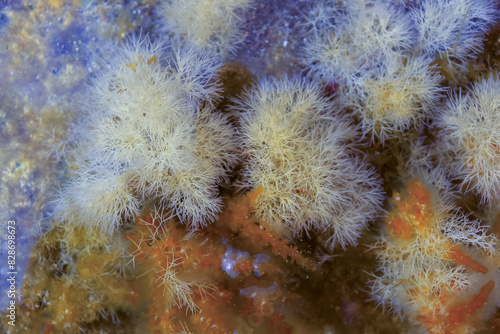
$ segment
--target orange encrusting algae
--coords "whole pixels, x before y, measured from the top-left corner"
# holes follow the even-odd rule
[[[471,256],[467,255],[459,246],[453,246],[450,250],[450,258],[454,260],[454,261],[458,266],[463,265],[468,269],[484,274],[488,274],[488,269],[484,266],[474,261]]]
[[[419,231],[425,230],[428,225],[428,219],[432,211],[432,205],[430,201],[431,197],[422,184],[418,180],[409,182],[408,181],[406,198],[401,198],[401,194],[396,192],[393,195],[393,201],[396,207],[396,210],[390,213],[386,220],[386,225],[388,229],[394,233],[395,237],[403,239],[410,239],[415,231],[415,227]]]
[[[444,330],[440,332],[446,334],[461,333],[465,330],[461,329],[476,313],[484,304],[488,299],[495,285],[494,281],[488,281],[480,290],[478,294],[472,297],[471,300],[465,303],[461,302],[456,302],[450,305],[447,310],[447,315],[443,314],[438,316],[431,314],[418,316],[417,318],[426,328],[430,332],[435,332],[434,329],[440,327],[444,327]],[[447,299],[444,297],[443,301]]]
[[[412,228],[406,224],[404,220],[400,217],[395,215],[389,215],[387,219],[386,220],[387,227],[395,236],[396,237],[402,239],[407,239],[411,238],[412,230]]]
[[[260,187],[240,198],[229,198],[217,221],[195,234],[189,234],[184,226],[171,220],[154,218],[149,215],[136,219],[136,231],[127,236],[135,261],[143,268],[145,279],[150,281],[146,291],[140,292],[149,295],[151,302],[145,319],[147,328],[153,333],[176,333],[188,330],[197,333],[231,334],[240,329],[242,321],[257,315],[269,332],[289,334],[291,329],[284,316],[276,311],[288,298],[298,298],[284,287],[283,272],[291,265],[298,265],[307,270],[315,270],[317,266],[313,260],[307,258],[285,240],[266,228],[250,214],[252,206],[262,191]],[[231,266],[231,270],[237,272],[237,276],[231,276],[224,264],[231,250],[236,251],[236,247],[245,250]],[[258,261],[256,254],[265,254],[269,260]],[[242,291],[251,288],[258,292],[243,295]],[[267,307],[264,312],[261,308],[264,304]]]
[[[32,252],[30,270],[23,283],[23,296],[18,308],[18,321],[11,333],[66,333],[90,328],[88,324],[93,324],[102,320],[102,316],[111,310],[120,310],[124,312],[137,313],[140,303],[137,299],[137,286],[140,279],[136,279],[133,269],[125,267],[121,241],[107,235],[103,235],[97,231],[82,227],[77,227],[67,224],[54,224],[50,230],[42,236]],[[120,327],[116,324],[115,329]]]
[[[446,320],[446,324],[448,328],[459,325],[463,324],[466,320],[468,316],[474,315],[483,305],[488,299],[495,285],[494,281],[488,281],[480,290],[478,294],[471,299],[468,303],[464,304],[456,304],[449,308],[449,312]]]
[[[259,186],[254,190],[241,198],[233,199],[227,202],[224,211],[219,215],[219,219],[215,226],[216,230],[220,227],[229,228],[230,232],[236,233],[243,238],[260,247],[265,248],[270,247],[273,253],[280,255],[285,261],[289,259],[304,268],[311,271],[316,270],[317,266],[315,262],[304,256],[295,248],[288,245],[288,241],[267,227],[264,222],[258,222],[251,214],[251,209],[259,195],[262,193],[263,189]]]

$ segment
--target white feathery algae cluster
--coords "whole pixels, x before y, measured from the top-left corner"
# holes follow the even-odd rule
[[[309,29],[313,36],[308,42],[304,50],[305,63],[312,76],[317,77],[326,82],[335,82],[339,84],[339,105],[351,110],[361,119],[364,134],[382,140],[398,137],[408,129],[422,124],[435,108],[443,90],[440,86],[442,77],[433,63],[437,58],[446,60],[448,64],[446,70],[453,73],[463,69],[464,61],[481,49],[481,37],[494,19],[494,7],[491,1],[450,0],[428,1],[392,4],[381,0],[357,0],[347,2],[332,13],[330,7],[335,6],[333,1],[321,1],[309,15]],[[326,14],[336,14],[328,19]]]
[[[352,143],[358,132],[343,117],[333,113],[334,105],[324,97],[318,85],[298,79],[265,79],[243,95],[237,102],[235,109],[240,112],[241,131],[239,139],[242,147],[245,160],[240,187],[247,189],[262,187],[263,191],[256,201],[255,213],[259,218],[284,235],[290,236],[312,229],[325,233],[328,237],[325,243],[332,249],[337,243],[344,247],[355,242],[366,223],[374,218],[382,200],[382,190],[373,170],[354,151]]]
[[[215,75],[221,65],[207,54],[190,47],[181,47],[177,44],[165,45],[160,42],[152,43],[145,38],[132,40],[117,52],[116,57],[88,90],[84,121],[77,127],[71,143],[75,148],[68,154],[68,161],[75,167],[70,170],[72,176],[55,202],[57,215],[62,219],[100,227],[109,232],[115,230],[122,219],[138,213],[145,198],[159,198],[164,207],[179,217],[180,221],[194,227],[200,226],[212,221],[221,209],[221,200],[218,196],[217,184],[225,180],[230,167],[235,161],[235,142],[227,118],[214,110],[214,102],[218,95],[218,87]]]
[[[224,58],[234,52],[237,45],[241,40],[242,34],[239,29],[239,25],[242,20],[242,14],[247,10],[250,5],[250,0],[170,0],[164,2],[161,7],[160,13],[163,25],[162,29],[166,32],[181,38],[186,42],[219,58]]]
[[[442,140],[440,144],[441,161],[448,171],[458,179],[465,190],[472,190],[479,195],[483,203],[493,207],[499,206],[500,184],[500,84],[498,76],[489,78],[476,83],[465,93],[452,95],[442,109],[439,117],[436,122],[442,132]]]

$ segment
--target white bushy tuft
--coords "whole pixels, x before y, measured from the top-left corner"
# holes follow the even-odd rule
[[[315,75],[325,80],[336,80],[343,84],[349,84],[350,78],[372,70],[376,70],[387,57],[393,58],[410,49],[414,43],[414,30],[408,15],[403,11],[382,1],[377,0],[373,1],[356,0],[350,2],[343,8],[336,13],[335,24],[323,24],[319,30],[312,29],[313,40],[308,42],[304,51],[306,64]],[[327,2],[323,6],[334,6]]]
[[[406,10],[382,1],[369,1],[358,0],[349,2],[339,10],[334,23],[322,25],[334,30],[313,33],[313,39],[306,44],[305,57],[306,64],[312,75],[326,82],[333,81],[339,83],[338,100],[341,106],[353,110],[361,119],[364,133],[382,140],[396,136],[411,126],[416,126],[428,113],[438,99],[441,91],[439,87],[440,77],[431,65],[432,59],[424,55],[412,55],[411,51],[416,41],[416,31]]]
[[[218,57],[223,58],[234,51],[237,45],[242,39],[242,34],[238,27],[239,24],[242,20],[242,14],[249,8],[250,0],[168,0],[163,3],[160,10],[164,31],[179,37],[198,48]]]
[[[500,254],[500,245],[495,235],[492,234],[487,227],[483,225],[477,220],[471,221],[468,216],[455,210],[455,214],[447,219],[446,223],[443,227],[443,232],[454,241],[461,244],[481,250],[481,252],[489,256],[495,256],[496,254]]]
[[[342,15],[344,8],[337,3],[340,1],[332,0],[325,0],[321,1],[316,1],[308,13],[304,15],[305,22],[301,24],[307,34],[311,34],[317,37],[326,37],[325,34],[332,30],[337,28],[339,23],[337,19]]]
[[[275,230],[286,236],[291,237],[305,230],[315,229],[328,237],[326,244],[332,248],[338,243],[343,247],[349,244],[354,244],[367,223],[375,217],[382,201],[382,190],[373,170],[366,163],[354,155],[351,142],[356,136],[356,131],[342,117],[333,115],[334,105],[322,95],[317,83],[309,83],[296,79],[285,78],[280,80],[274,79],[263,80],[237,100],[234,109],[240,113],[241,128],[240,139],[246,161],[241,173],[242,179],[239,186],[245,189],[254,189],[260,186],[264,190],[256,201],[255,212],[258,218],[266,222]]]
[[[432,57],[448,55],[461,61],[480,51],[482,47],[482,36],[487,30],[490,24],[494,21],[496,8],[494,1],[486,0],[423,0],[417,2],[411,9],[410,13],[418,32],[417,48],[422,52]]]
[[[321,36],[316,36],[308,43],[304,52],[304,57],[307,68],[311,71],[314,76],[325,81],[334,80],[342,84],[347,85],[349,79],[359,68],[363,68],[362,64],[358,64],[356,56],[350,44],[350,37],[343,33],[340,27],[336,32],[325,37]]]
[[[496,6],[492,0],[434,0],[412,1],[356,0],[340,3],[329,0],[324,0],[316,4],[307,17],[308,32],[311,37],[304,50],[305,63],[309,73],[325,82],[333,82],[339,85],[338,95],[339,105],[354,109],[361,118],[364,132],[382,140],[399,135],[405,130],[423,120],[435,106],[442,90],[439,86],[441,76],[431,64],[435,59],[449,78],[456,80],[459,73],[463,73],[468,59],[482,49],[482,37],[496,18]],[[405,100],[394,101],[397,95]]]
[[[361,116],[363,129],[378,137],[383,141],[398,134],[411,127],[419,125],[425,116],[430,114],[433,107],[439,99],[442,89],[438,86],[441,79],[430,65],[431,59],[424,57],[412,57],[408,58],[396,57],[388,57],[383,66],[377,68],[369,75],[354,76],[351,80],[353,85],[347,89],[348,92],[345,97],[346,105]]]
[[[453,175],[462,180],[462,184],[466,189],[473,190],[479,195],[483,203],[495,206],[500,205],[500,79],[498,76],[485,79],[479,83],[475,83],[465,95],[457,94],[450,97],[436,123],[441,128],[440,137],[442,141],[441,149],[443,154],[441,154],[443,163]]]
[[[347,2],[346,9],[346,29],[351,37],[353,45],[362,61],[372,65],[382,61],[384,56],[398,54],[407,51],[413,46],[415,35],[414,27],[406,12],[384,1],[376,0],[355,0]]]
[[[81,224],[99,228],[110,233],[119,225],[124,217],[130,217],[139,213],[141,206],[139,200],[135,198],[128,184],[128,175],[113,171],[110,165],[105,167],[99,166],[88,167],[80,166],[78,172],[62,189],[54,203],[55,211],[59,214],[59,218],[63,220],[77,225]],[[94,171],[86,170],[86,168],[92,168]]]
[[[144,198],[159,198],[181,221],[195,228],[212,221],[221,209],[221,200],[218,196],[218,184],[226,179],[229,169],[236,159],[235,152],[236,144],[227,118],[213,109],[219,88],[215,78],[221,65],[207,54],[190,47],[181,47],[176,43],[170,45],[160,42],[151,43],[148,38],[133,39],[119,51],[102,75],[95,79],[88,91],[84,120],[75,131],[72,156],[68,159],[73,166],[71,173],[72,177],[56,202],[60,218],[88,225],[101,227],[110,232],[116,229],[122,219],[138,213]]]

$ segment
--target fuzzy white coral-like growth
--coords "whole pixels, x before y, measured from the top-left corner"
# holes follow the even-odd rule
[[[341,17],[344,9],[343,6],[339,6],[338,1],[333,0],[314,1],[314,5],[307,14],[303,14],[305,21],[301,24],[307,34],[312,34],[318,37],[326,37],[325,34],[329,35],[329,32],[336,28],[338,24],[337,18]]]
[[[341,106],[354,110],[361,118],[364,133],[383,140],[397,135],[412,125],[417,125],[428,113],[438,99],[441,91],[439,87],[440,77],[431,65],[432,59],[424,55],[411,55],[411,50],[416,40],[416,31],[413,26],[411,18],[405,10],[378,0],[371,1],[357,0],[348,3],[340,10],[334,24],[321,26],[330,27],[335,26],[334,30],[314,33],[311,41],[307,43],[305,50],[305,60],[309,70],[316,77],[328,82],[339,82],[338,101]]]
[[[215,111],[213,106],[218,92],[216,73],[221,66],[207,54],[190,47],[181,47],[177,44],[167,45],[161,42],[151,43],[148,38],[131,40],[127,45],[119,50],[115,58],[101,76],[95,79],[87,94],[86,113],[80,126],[76,128],[73,145],[74,150],[70,159],[74,167],[73,176],[63,190],[56,202],[60,218],[100,227],[108,231],[116,229],[122,218],[137,213],[144,198],[160,198],[163,204],[183,222],[194,228],[212,221],[221,208],[221,200],[218,196],[217,185],[227,178],[228,170],[235,160],[235,143],[227,117]]]
[[[361,59],[364,62],[373,64],[380,61],[383,61],[382,57],[396,53],[400,53],[409,50],[414,43],[414,38],[415,32],[412,22],[403,10],[396,7],[392,6],[385,1],[373,0],[355,0],[348,2],[346,13],[346,30],[351,37],[353,45]]]
[[[243,95],[236,105],[235,110],[240,111],[241,128],[240,139],[246,163],[242,171],[241,188],[254,189],[261,186],[263,191],[256,201],[255,212],[257,216],[282,234],[290,237],[304,230],[315,229],[327,235],[326,245],[332,247],[338,244],[344,247],[348,244],[354,244],[364,226],[375,217],[382,200],[382,189],[373,171],[365,162],[354,156],[349,141],[356,138],[356,131],[342,117],[333,115],[333,104],[323,96],[318,85],[295,79],[284,78],[280,80],[270,79],[264,80]]]
[[[441,128],[440,136],[442,140],[443,163],[453,175],[462,180],[463,186],[470,190],[472,189],[480,195],[482,202],[495,206],[500,203],[500,84],[499,77],[491,77],[473,85],[469,92],[463,95],[458,94],[450,97],[439,118],[436,122]]]
[[[236,45],[241,41],[241,32],[238,27],[239,24],[242,20],[242,14],[249,6],[250,0],[168,0],[161,6],[160,13],[165,32],[173,34],[180,37],[187,42],[218,57],[223,58],[235,50]]]
[[[446,54],[462,60],[481,50],[482,46],[482,42],[481,38],[495,18],[495,5],[494,1],[486,0],[423,0],[416,2],[417,4],[411,8],[411,16],[415,23],[418,33],[417,48],[432,57],[442,54]]]
[[[410,49],[414,42],[414,30],[409,17],[406,13],[382,1],[376,0],[372,1],[356,0],[348,3],[339,13],[334,25],[325,26],[333,30],[313,29],[314,39],[307,44],[305,50],[305,61],[312,72],[323,79],[330,80],[334,79],[344,83],[349,83],[349,78],[375,69],[385,61],[385,57],[392,57]],[[324,6],[333,6],[328,3]]]
[[[412,126],[417,126],[425,116],[430,114],[432,108],[438,100],[442,90],[439,86],[440,77],[430,65],[431,59],[424,57],[412,57],[408,58],[398,57],[389,57],[383,65],[372,71],[370,75],[355,76],[351,79],[353,83],[345,97],[346,104],[361,117],[364,130],[377,136],[382,140],[402,132]]]
[[[467,216],[457,211],[446,220],[443,231],[445,235],[446,235],[456,242],[481,250],[485,255],[493,256],[496,254],[500,254],[500,245],[496,237],[489,232],[487,227],[481,224],[478,220],[470,221]]]
[[[139,201],[134,197],[128,184],[128,175],[114,171],[111,166],[92,168],[89,166],[80,166],[77,174],[66,184],[58,195],[54,203],[55,210],[61,219],[72,223],[82,223],[88,225],[95,226],[107,231],[111,231],[122,222],[123,217],[129,217],[139,213],[140,207]]]

